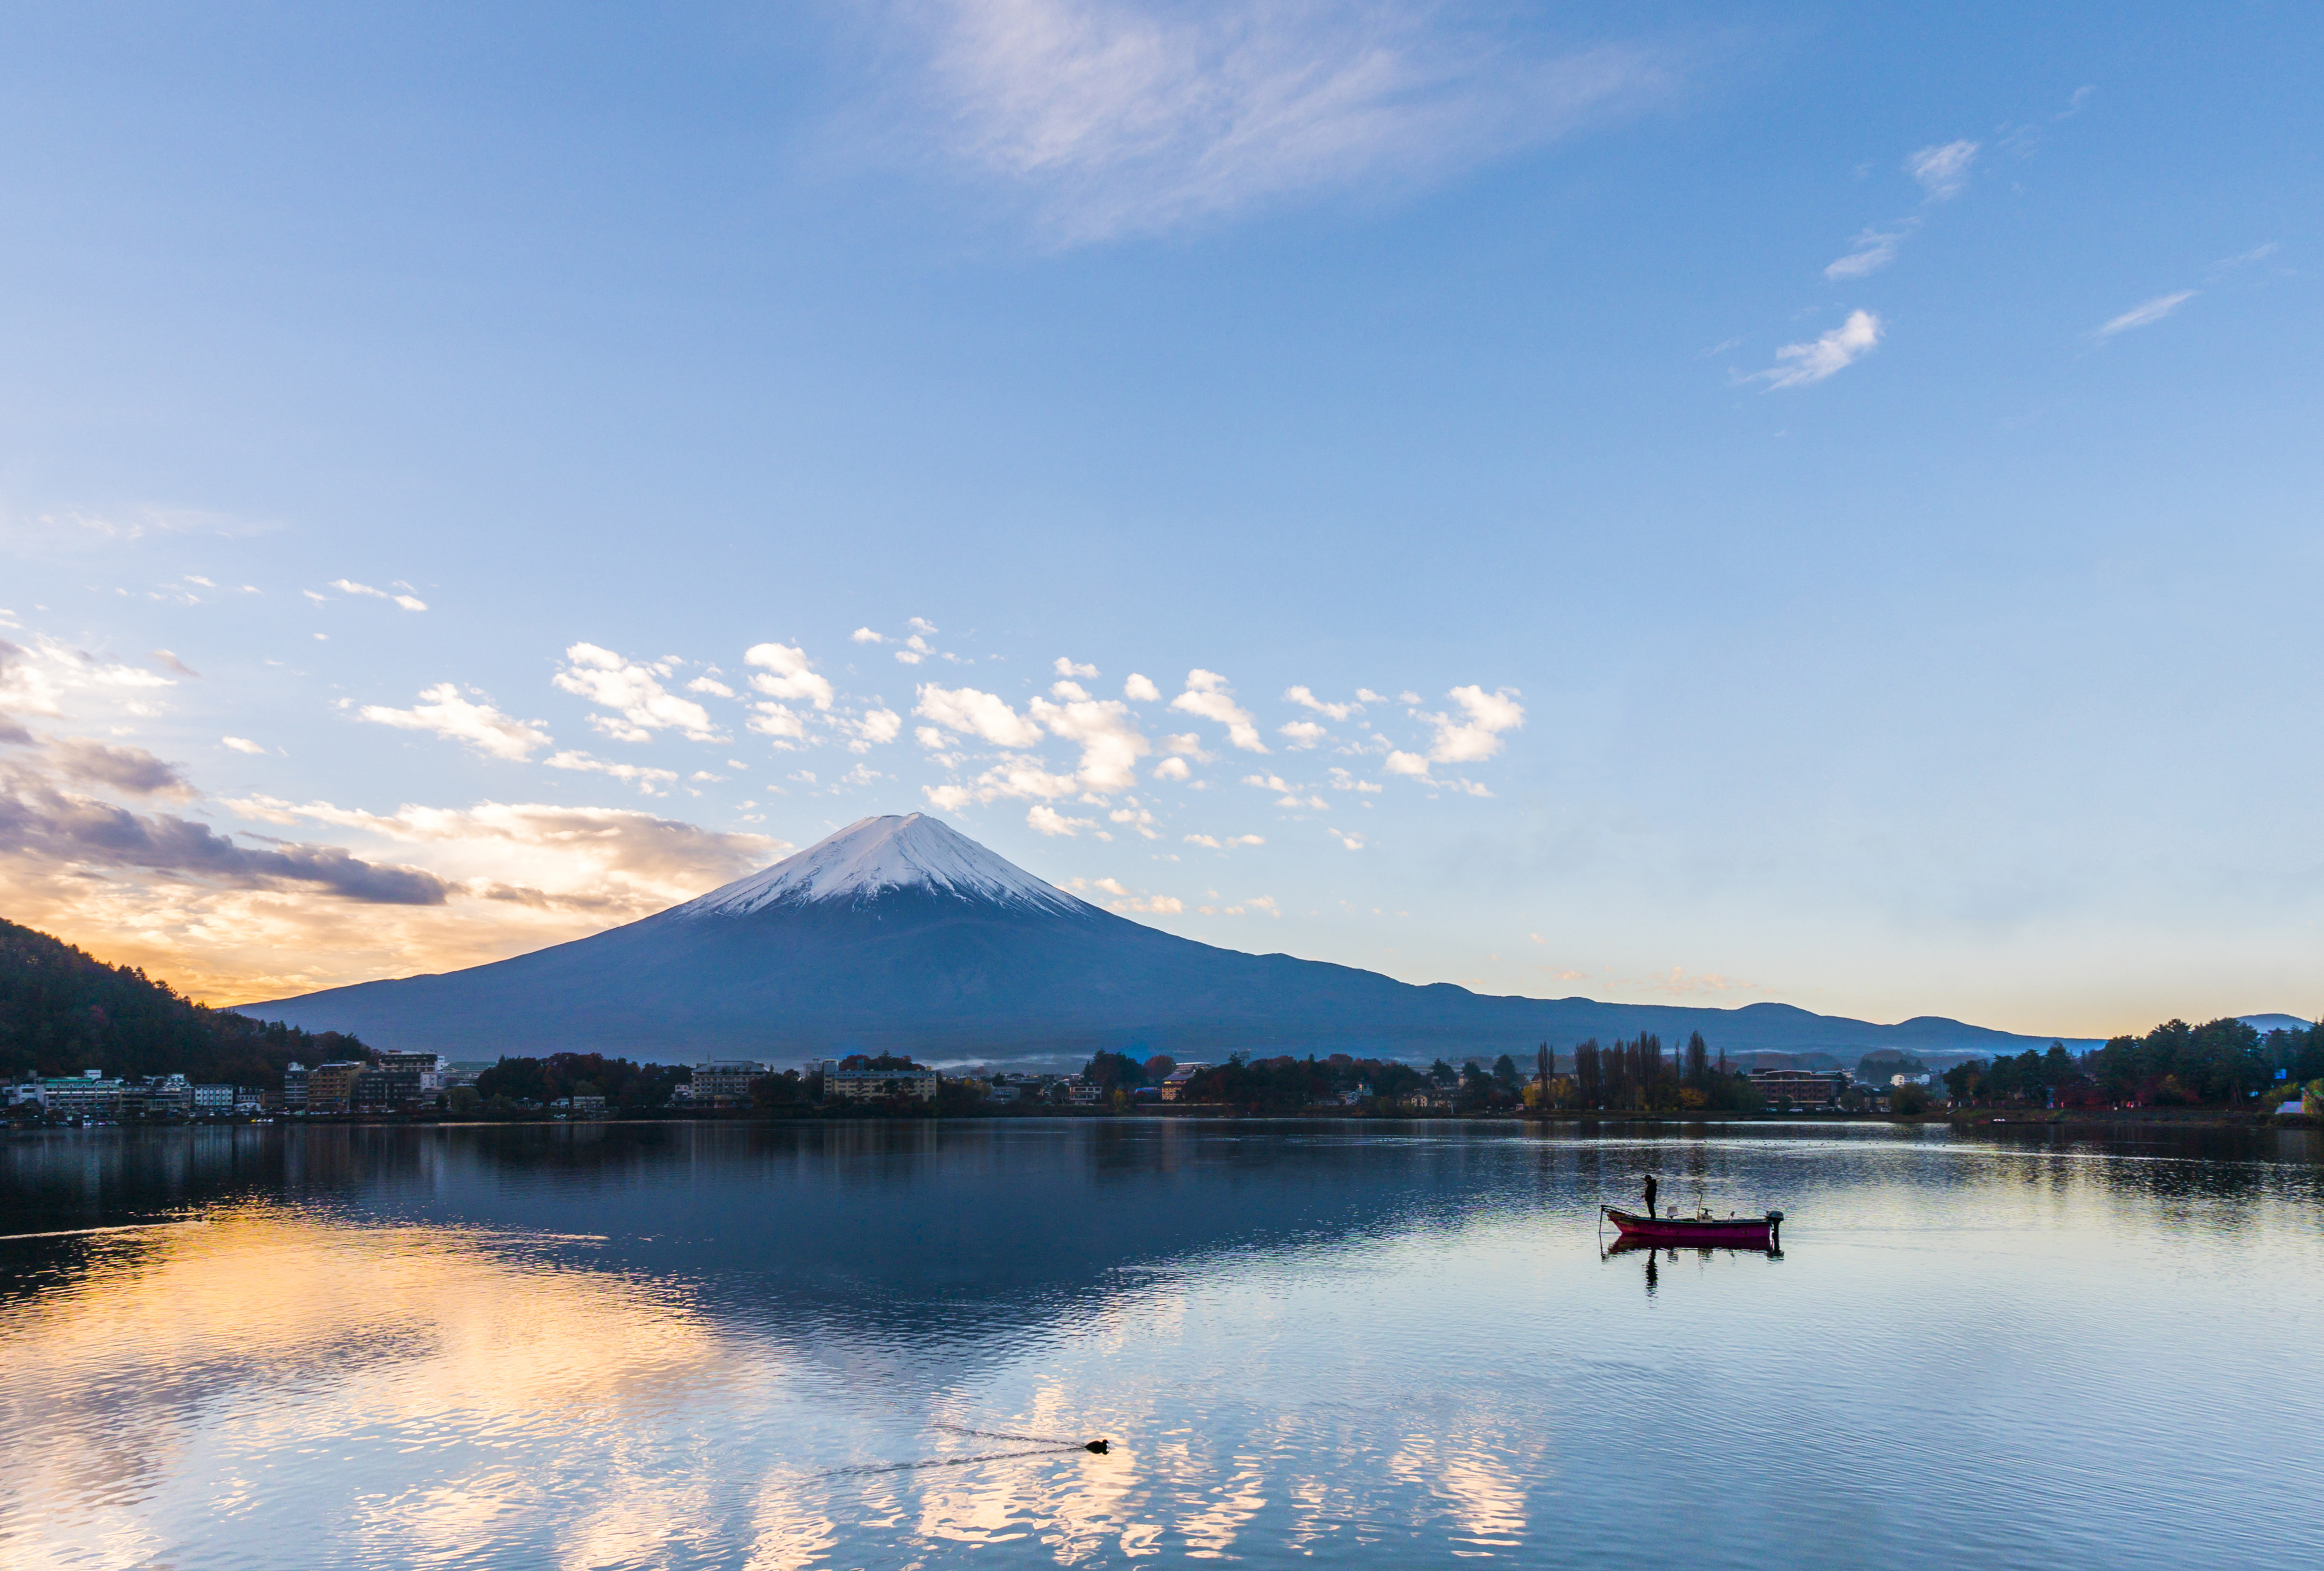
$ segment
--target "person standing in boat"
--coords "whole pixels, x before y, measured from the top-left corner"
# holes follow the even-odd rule
[[[1650,1171],[1645,1175],[1644,1188],[1644,1197],[1649,1218],[1655,1218],[1657,1215],[1656,1206],[1658,1189],[1656,1178]]]

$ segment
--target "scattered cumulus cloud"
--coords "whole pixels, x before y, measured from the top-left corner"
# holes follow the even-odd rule
[[[1162,696],[1155,683],[1141,674],[1132,673],[1124,683],[1124,695],[1128,699],[1139,702],[1158,702]]]
[[[854,735],[848,744],[851,751],[863,752],[872,745],[891,743],[900,735],[902,719],[896,712],[882,707],[870,710],[846,725]]]
[[[830,710],[834,698],[832,684],[816,671],[801,648],[767,642],[752,647],[745,652],[745,663],[761,670],[750,679],[752,688],[774,699],[808,701],[818,710]]]
[[[263,756],[267,751],[263,745],[250,739],[229,735],[221,737],[221,744],[234,751],[247,754]]]
[[[1044,836],[1070,837],[1077,835],[1082,828],[1095,828],[1095,819],[1083,818],[1068,818],[1045,803],[1038,803],[1028,809],[1026,820],[1028,826]]]
[[[65,700],[77,691],[118,701],[132,693],[143,697],[177,685],[174,678],[108,660],[39,634],[28,649],[0,639],[0,711],[51,716],[61,716]]]
[[[1303,685],[1288,688],[1284,696],[1286,700],[1315,712],[1320,713],[1335,721],[1343,721],[1360,711],[1361,704],[1328,703],[1318,699],[1308,687]],[[1379,701],[1379,696],[1366,692],[1362,695],[1366,701]]]
[[[1433,762],[1446,763],[1478,762],[1491,758],[1502,750],[1501,734],[1522,727],[1524,710],[1512,689],[1503,688],[1489,694],[1474,684],[1451,689],[1448,695],[1461,709],[1460,716],[1427,716],[1436,734],[1428,756]]]
[[[1312,749],[1329,735],[1324,727],[1316,722],[1301,720],[1287,723],[1278,728],[1278,735],[1286,738],[1291,747],[1297,750]]]
[[[859,626],[850,636],[852,641],[858,643],[881,644],[889,642],[883,635],[866,626]]]
[[[1364,848],[1364,837],[1360,835],[1343,831],[1336,827],[1330,827],[1326,831],[1339,841],[1344,848],[1350,851],[1360,851]]]
[[[498,711],[485,693],[471,688],[474,699],[464,696],[459,685],[447,681],[423,690],[412,708],[401,709],[378,705],[362,706],[356,713],[363,721],[398,728],[428,732],[467,745],[486,755],[512,762],[524,762],[539,748],[551,744],[552,739],[539,721],[521,721]]]
[[[1125,826],[1148,840],[1159,838],[1158,833],[1153,827],[1157,821],[1155,815],[1133,797],[1129,799],[1124,806],[1111,810],[1108,815],[1111,822]]]
[[[1036,697],[1028,706],[1031,717],[1057,737],[1077,744],[1083,751],[1076,772],[1084,790],[1101,794],[1122,790],[1135,784],[1137,761],[1151,753],[1151,744],[1141,733],[1127,705],[1118,700],[1093,700],[1069,683],[1060,682],[1057,688],[1072,689],[1062,705]]]
[[[591,725],[616,740],[636,743],[649,740],[654,730],[674,728],[698,743],[725,740],[700,704],[669,691],[660,683],[675,673],[676,662],[669,658],[650,663],[635,661],[592,643],[576,642],[565,651],[566,664],[552,676],[553,686],[613,714],[592,715]]]
[[[1100,673],[1098,668],[1093,664],[1077,664],[1066,657],[1059,656],[1054,662],[1054,670],[1061,678],[1096,679]]]
[[[746,722],[747,728],[755,733],[771,737],[783,744],[803,742],[807,735],[805,723],[798,714],[782,705],[770,701],[761,701],[753,704],[752,714]]]
[[[1183,900],[1170,896],[1133,896],[1109,901],[1108,905],[1115,910],[1147,914],[1171,915],[1182,914],[1185,909]]]
[[[919,617],[913,617],[908,624],[911,631],[904,642],[904,647],[896,651],[894,658],[900,663],[917,665],[937,652],[930,640],[939,630],[934,624]]]
[[[997,746],[1022,749],[1038,744],[1043,734],[1038,723],[1017,714],[1007,702],[997,695],[965,687],[950,690],[935,684],[919,687],[914,713],[952,732],[975,735]]]
[[[1235,702],[1225,678],[1198,667],[1188,673],[1185,690],[1171,701],[1171,709],[1198,716],[1226,726],[1231,744],[1241,750],[1264,754],[1269,751],[1261,738],[1252,716]]]
[[[1239,846],[1257,846],[1266,844],[1263,836],[1253,834],[1219,837],[1205,834],[1191,834],[1184,836],[1184,843],[1217,850],[1225,850]]]

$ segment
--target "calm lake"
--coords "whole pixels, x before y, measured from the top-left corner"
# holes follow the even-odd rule
[[[1149,1559],[1607,1566],[2315,1566],[2324,1557],[2324,1138],[2312,1132],[2103,1140],[1841,1125],[1618,1127],[1025,1120],[995,1123],[100,1131],[0,1138],[0,1565],[31,1567],[1109,1566]],[[1600,1253],[1597,1205],[1632,1199],[1644,1166],[1679,1206],[1787,1212],[1781,1253]]]

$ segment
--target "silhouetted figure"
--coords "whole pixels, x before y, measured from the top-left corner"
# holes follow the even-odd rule
[[[1653,1218],[1657,1215],[1656,1206],[1658,1188],[1656,1178],[1649,1172],[1645,1178],[1644,1187],[1644,1196],[1649,1217]]]

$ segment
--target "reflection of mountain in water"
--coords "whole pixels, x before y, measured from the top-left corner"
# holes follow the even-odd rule
[[[683,1280],[715,1314],[887,1348],[918,1339],[957,1344],[1090,1310],[1111,1295],[1204,1258],[1333,1246],[1414,1226],[1455,1226],[1480,1209],[1538,1204],[1541,1151],[1496,1131],[1421,1142],[1219,1124],[1009,1121],[974,1124],[893,1123],[608,1126],[600,1131],[500,1131],[490,1141],[448,1144],[364,1187],[365,1211],[508,1228],[603,1233],[607,1242],[589,1253],[604,1264]]]
[[[787,1338],[803,1332],[885,1345],[916,1338],[955,1344],[1087,1311],[1115,1293],[1218,1255],[1338,1248],[1414,1228],[1459,1228],[1480,1218],[1540,1215],[1544,1228],[1585,1227],[1599,1200],[1630,1195],[1644,1130],[1606,1125],[1609,1142],[1492,1125],[1010,1120],[977,1122],[262,1128],[47,1134],[0,1144],[0,1197],[12,1232],[102,1225],[238,1201],[287,1202],[360,1223],[404,1221],[510,1233],[586,1269],[614,1269],[678,1282],[735,1329]],[[1741,1171],[1757,1204],[1782,1204],[1812,1225],[1818,1187],[1899,1175],[1863,1165],[1887,1147],[1869,1137],[1810,1162],[1766,1163],[1774,1148],[1831,1135],[1773,1128],[1750,1140],[1661,1148],[1667,1197],[1704,1180],[1733,1199]],[[2142,1155],[2246,1160],[2080,1164],[2061,1143],[2055,1179],[2247,1200],[2275,1181],[2267,1159],[2313,1160],[2230,1132],[2170,1131],[2141,1141]],[[27,1243],[0,1251],[0,1277],[26,1284]],[[42,1256],[50,1270],[65,1262],[69,1243]]]
[[[1010,1120],[972,1123],[508,1125],[434,1129],[349,1126],[64,1135],[6,1148],[0,1182],[20,1229],[104,1225],[239,1200],[283,1200],[355,1221],[447,1224],[528,1235],[528,1247],[567,1251],[575,1263],[682,1281],[711,1311],[781,1334],[953,1340],[1005,1332],[1088,1307],[1153,1273],[1219,1254],[1323,1246],[1415,1225],[1454,1226],[1481,1207],[1538,1205],[1546,1149],[1486,1128],[1409,1141],[1376,1132],[1214,1123]]]

